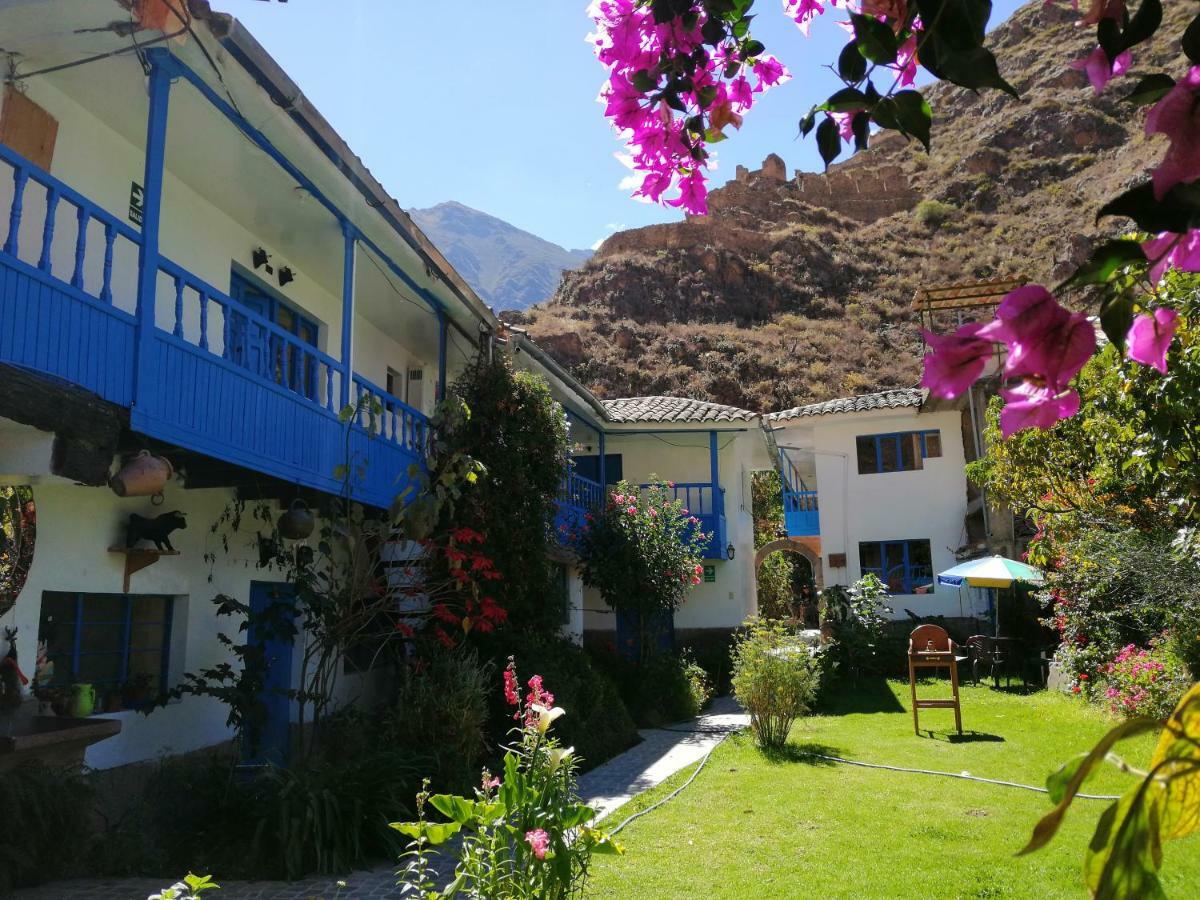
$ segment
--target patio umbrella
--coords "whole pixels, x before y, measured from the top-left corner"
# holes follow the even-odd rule
[[[997,555],[964,562],[938,575],[937,580],[938,584],[959,587],[964,586],[986,588],[1009,588],[1017,581],[1035,584],[1044,584],[1044,577],[1041,571],[1024,563]],[[996,617],[993,623],[993,631],[999,635],[998,604],[995,604]]]

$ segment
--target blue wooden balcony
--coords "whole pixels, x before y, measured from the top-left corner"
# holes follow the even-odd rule
[[[785,528],[789,537],[820,536],[820,526],[817,491],[811,490],[790,490],[785,487],[782,495],[784,511]]]
[[[560,544],[571,545],[576,541],[586,523],[588,515],[599,511],[604,501],[604,489],[598,482],[578,474],[572,468],[563,479],[557,501],[557,511],[553,525],[555,538]]]
[[[693,516],[698,519],[702,531],[710,536],[704,552],[704,559],[726,559],[727,533],[725,510],[725,489],[707,482],[674,482],[668,484],[668,493],[683,504],[684,515]],[[641,488],[648,488],[650,484],[642,484]]]
[[[7,235],[0,252],[0,361],[63,379],[130,411],[131,428],[141,434],[284,480],[386,508],[407,483],[409,465],[425,461],[429,425],[421,413],[351,371],[349,367],[268,320],[158,252],[147,252],[142,233],[11,150],[0,144],[0,177],[11,174],[13,195],[7,211]],[[127,276],[133,259],[138,259],[137,287],[113,274],[119,269]],[[174,314],[155,321],[154,307],[164,308],[164,299]],[[355,407],[354,416],[338,416],[345,406]]]

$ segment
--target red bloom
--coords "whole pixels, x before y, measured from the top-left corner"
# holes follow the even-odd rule
[[[503,674],[504,680],[504,692],[506,702],[510,705],[516,706],[520,704],[519,683],[515,671],[515,663],[511,659]]]
[[[435,635],[441,644],[447,648],[454,648],[455,643],[453,638],[440,628],[435,628]]]
[[[394,629],[405,638],[409,638],[413,637],[415,633],[413,628],[405,623],[401,622],[397,622]]]
[[[447,606],[443,603],[434,604],[431,610],[434,617],[443,622],[453,625],[457,625],[460,621],[460,617]]]

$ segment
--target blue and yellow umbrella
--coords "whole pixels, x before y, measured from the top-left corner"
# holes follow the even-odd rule
[[[996,555],[964,562],[938,575],[937,580],[939,584],[954,586],[966,585],[972,587],[1003,588],[1009,587],[1015,582],[1024,582],[1032,584],[1044,584],[1044,577],[1041,571],[1024,563]]]

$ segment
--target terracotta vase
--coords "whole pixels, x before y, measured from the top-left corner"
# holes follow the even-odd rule
[[[110,478],[109,487],[119,496],[151,496],[161,493],[167,481],[173,474],[173,467],[166,458],[153,455],[147,450],[142,450],[133,458],[127,461],[116,474]]]

